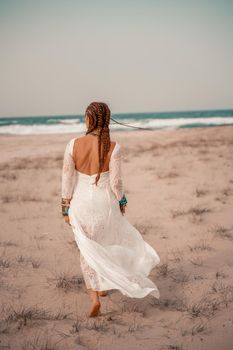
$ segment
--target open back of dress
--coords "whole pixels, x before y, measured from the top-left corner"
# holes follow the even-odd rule
[[[121,148],[119,143],[116,143],[110,157],[109,165],[109,169],[101,173],[97,187],[94,183],[96,174],[89,175],[83,172],[76,170],[76,166],[73,155],[74,138],[67,144],[65,152],[62,175],[62,198],[71,198],[69,214],[70,221],[76,242],[80,250],[80,261],[82,270],[87,288],[91,288],[97,291],[115,289],[119,290],[122,294],[131,297],[141,298],[150,293],[157,298],[160,296],[158,288],[148,277],[151,269],[157,265],[160,261],[158,254],[148,243],[144,241],[140,233],[122,214],[119,207],[119,201],[122,197],[124,193],[121,175]]]
[[[91,136],[89,137],[83,137],[75,139],[74,140],[72,155],[75,163],[75,168],[79,171],[88,175],[96,174],[98,171],[99,165],[98,144],[98,140],[96,136]],[[109,170],[109,164],[111,157],[112,152],[114,149],[116,143],[111,141],[110,149],[107,155],[102,171],[104,172]]]

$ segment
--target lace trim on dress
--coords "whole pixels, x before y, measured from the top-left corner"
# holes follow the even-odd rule
[[[61,197],[65,199],[71,199],[74,187],[76,175],[75,167],[75,163],[72,156],[74,141],[76,139],[71,139],[66,146],[63,160],[62,177],[62,182]]]
[[[110,184],[112,189],[118,200],[120,200],[124,194],[122,176],[122,169],[121,165],[122,161],[122,156],[121,147],[117,142],[111,156],[109,165],[110,175]]]
[[[87,263],[80,251],[80,264],[84,279],[85,283],[87,289],[90,289],[99,290],[100,288],[98,276],[95,270],[90,267]]]

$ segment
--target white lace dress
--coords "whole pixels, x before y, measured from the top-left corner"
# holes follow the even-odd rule
[[[116,143],[111,155],[109,166],[109,171],[101,172],[97,187],[94,183],[96,175],[88,175],[76,170],[74,161],[72,156],[74,143],[75,139],[71,139],[68,143],[65,150],[62,173],[62,198],[71,198],[70,202],[69,217],[75,240],[80,250],[80,263],[85,282],[87,288],[91,288],[97,291],[104,291],[112,289],[118,290],[124,295],[129,297],[140,298],[144,297],[149,293],[158,299],[160,295],[158,288],[148,277],[150,272],[160,261],[158,254],[142,237],[140,233],[126,218],[121,212],[119,206],[119,201],[122,197],[124,193],[121,175],[121,147],[119,143]]]

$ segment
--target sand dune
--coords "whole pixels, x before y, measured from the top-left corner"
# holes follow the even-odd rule
[[[130,349],[163,350],[167,349],[182,350],[233,350],[233,161],[232,157],[233,141],[233,126],[206,128],[126,132],[112,132],[112,139],[121,143],[124,152],[123,169],[123,180],[129,203],[126,214],[127,219],[136,226],[143,236],[156,250],[162,261],[151,273],[151,278],[159,288],[161,296],[159,300],[149,296],[143,299],[130,299],[113,290],[106,298],[102,298],[102,315],[96,319],[89,319],[85,316],[89,309],[89,299],[85,289],[79,262],[79,251],[76,245],[71,228],[65,224],[60,212],[60,193],[61,171],[64,148],[67,141],[76,135],[69,134],[48,136],[1,136],[1,154],[0,167],[1,189],[0,288],[1,301],[0,338],[0,349],[27,350],[77,349],[106,350]]]

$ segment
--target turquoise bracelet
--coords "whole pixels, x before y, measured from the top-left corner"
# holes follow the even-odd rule
[[[69,207],[67,210],[66,208],[63,212],[63,214],[68,214],[69,212]]]
[[[127,199],[125,195],[122,195],[124,196],[120,199],[122,200],[119,200],[119,204],[122,205],[126,205],[128,203]]]

